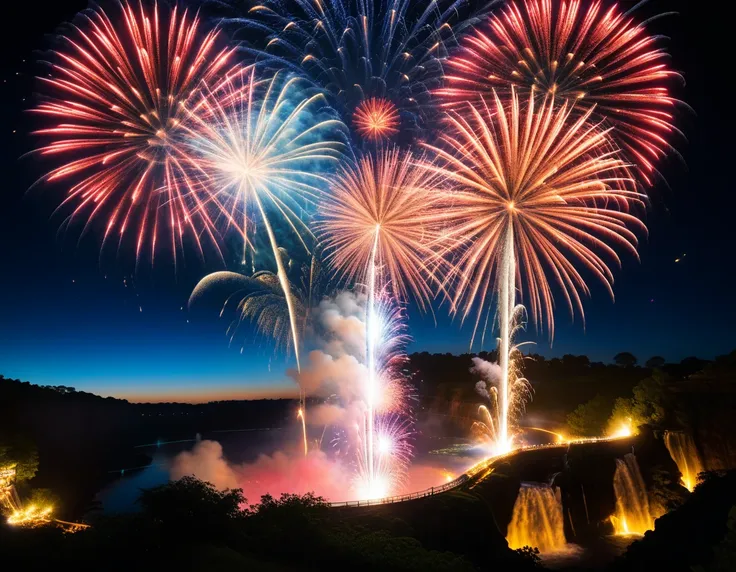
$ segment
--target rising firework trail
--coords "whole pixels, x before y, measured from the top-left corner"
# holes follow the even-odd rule
[[[509,417],[513,386],[512,334],[517,324],[516,290],[520,289],[536,324],[544,320],[552,337],[554,332],[552,287],[554,283],[564,297],[571,311],[583,314],[581,295],[589,295],[588,286],[576,267],[576,262],[605,284],[612,296],[613,275],[606,260],[621,264],[614,246],[636,254],[637,237],[631,228],[645,229],[642,223],[629,211],[643,201],[630,180],[619,177],[625,163],[610,149],[609,130],[590,122],[594,109],[575,115],[569,102],[558,105],[551,96],[540,101],[532,94],[523,105],[514,91],[507,102],[495,93],[490,104],[471,105],[465,114],[449,113],[448,128],[440,147],[426,146],[436,154],[439,164],[427,167],[441,173],[455,190],[444,214],[450,225],[445,236],[457,250],[454,269],[449,275],[454,284],[453,304],[464,320],[476,309],[474,338],[493,292],[498,298],[499,349],[502,372],[499,401],[499,446],[506,448],[510,445]]]
[[[231,226],[235,226],[243,237],[244,254],[255,246],[252,237],[259,222],[265,229],[277,269],[277,276],[286,301],[297,368],[301,369],[299,325],[292,290],[271,219],[275,216],[285,224],[308,253],[311,234],[301,215],[319,197],[326,180],[321,172],[341,157],[340,135],[344,126],[325,109],[323,95],[306,93],[297,78],[283,78],[279,75],[263,80],[256,79],[255,68],[249,68],[219,84],[216,89],[207,90],[191,109],[187,109],[186,142],[182,157],[194,192],[204,197],[203,201]],[[305,397],[302,392],[302,419],[306,414]]]
[[[201,208],[181,172],[181,164],[172,156],[182,129],[185,104],[195,97],[201,82],[215,82],[228,75],[234,49],[218,49],[219,35],[217,31],[202,33],[199,18],[177,7],[162,10],[120,2],[118,12],[110,14],[99,8],[88,9],[60,40],[61,45],[52,55],[48,77],[40,78],[46,98],[33,110],[54,124],[35,132],[50,141],[38,150],[41,155],[65,162],[43,177],[47,182],[64,182],[70,186],[62,205],[73,209],[65,222],[85,219],[85,231],[94,221],[105,221],[103,245],[117,233],[119,246],[129,234],[135,241],[136,259],[147,243],[153,260],[159,238],[167,238],[174,258],[188,235],[202,253],[201,237],[206,236],[217,246],[206,209]]]
[[[437,241],[438,207],[442,194],[433,191],[435,174],[409,153],[394,148],[363,156],[356,163],[345,166],[332,182],[330,196],[324,201],[319,228],[323,235],[326,259],[346,280],[362,282],[367,288],[366,321],[366,363],[368,370],[366,394],[367,414],[365,448],[365,462],[370,490],[374,490],[377,482],[376,466],[380,459],[375,454],[377,436],[375,428],[376,402],[379,398],[381,365],[378,357],[388,339],[383,333],[385,326],[381,308],[389,300],[405,301],[411,293],[422,308],[427,308],[434,294],[432,286],[438,286],[437,269],[440,264],[432,247]]]
[[[456,45],[456,35],[479,21],[481,16],[488,13],[491,2],[483,3],[474,8],[469,0],[433,0],[429,2],[416,2],[412,0],[296,0],[290,3],[279,0],[265,0],[243,11],[243,3],[235,0],[216,0],[217,4],[231,7],[223,23],[241,30],[247,51],[265,65],[278,69],[286,69],[305,76],[315,85],[327,93],[331,102],[347,123],[352,123],[360,139],[373,136],[374,132],[361,129],[361,106],[374,97],[396,113],[395,120],[400,122],[403,131],[422,126],[432,102],[432,90],[440,87],[443,75],[442,60],[447,57],[449,47]],[[384,131],[385,137],[394,134]]]
[[[360,498],[374,499],[386,497],[402,485],[411,456],[412,450],[409,440],[412,430],[412,421],[406,410],[406,385],[402,370],[406,361],[404,349],[406,339],[400,307],[396,305],[386,291],[374,291],[372,297],[369,291],[366,312],[366,359],[367,373],[366,386],[363,390],[365,413],[359,432],[360,447],[357,462],[356,484]]]
[[[677,130],[673,123],[673,111],[678,102],[669,93],[669,85],[680,75],[669,69],[669,56],[660,44],[660,38],[649,34],[644,26],[614,4],[607,8],[598,0],[586,4],[576,0],[565,2],[549,0],[522,0],[511,3],[461,40],[461,47],[448,58],[446,85],[436,92],[448,108],[463,109],[467,101],[477,103],[493,91],[509,93],[512,87],[523,93],[531,90],[543,97],[554,97],[558,103],[567,100],[580,102],[577,108],[580,113],[595,104],[595,118],[615,128],[611,135],[624,152],[626,160],[635,165],[644,181],[650,185],[656,162],[670,149],[669,138]]]

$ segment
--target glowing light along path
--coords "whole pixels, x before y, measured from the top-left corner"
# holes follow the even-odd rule
[[[632,435],[617,435],[612,436],[574,439],[539,445],[531,445],[518,447],[503,453],[495,454],[485,458],[473,465],[452,481],[420,491],[389,497],[380,497],[368,498],[357,501],[335,501],[328,503],[333,507],[360,506],[369,506],[400,502],[431,496],[455,489],[491,469],[495,463],[508,459],[516,455],[527,451],[553,449],[567,447],[572,445],[609,442],[627,438]]]

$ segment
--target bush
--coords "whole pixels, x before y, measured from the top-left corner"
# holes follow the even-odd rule
[[[602,435],[606,423],[609,416],[610,408],[610,402],[600,395],[596,395],[595,397],[586,403],[579,405],[573,412],[568,415],[566,420],[569,430],[572,435],[580,437],[594,437]]]

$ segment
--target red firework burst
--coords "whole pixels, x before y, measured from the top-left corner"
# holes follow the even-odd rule
[[[216,49],[218,31],[200,34],[199,18],[173,8],[160,17],[157,4],[150,11],[141,4],[135,9],[124,1],[120,5],[121,13],[110,16],[98,7],[87,11],[62,39],[64,46],[55,53],[49,76],[41,79],[51,94],[34,111],[57,123],[36,133],[52,139],[39,153],[67,161],[44,176],[47,181],[70,181],[69,192],[61,205],[73,205],[67,223],[79,217],[85,219],[85,228],[98,219],[105,219],[104,244],[117,230],[119,246],[129,233],[135,237],[137,258],[143,245],[149,242],[153,260],[157,238],[164,234],[170,239],[173,257],[183,244],[185,233],[190,235],[201,251],[200,235],[204,232],[212,236],[205,212],[188,191],[187,181],[171,151],[185,114],[183,103],[194,94],[201,82],[225,75],[225,68],[234,49]]]
[[[370,98],[362,102],[357,108],[354,113],[353,120],[355,127],[359,134],[369,139],[377,140],[389,138],[397,133],[400,121],[398,111],[395,105],[385,98]]]
[[[595,114],[609,122],[615,129],[611,136],[626,151],[627,159],[636,166],[646,183],[650,185],[656,162],[670,148],[668,138],[674,130],[672,110],[678,101],[669,95],[668,84],[677,73],[667,68],[668,55],[646,29],[614,5],[606,10],[598,0],[582,7],[580,1],[527,0],[519,3],[511,2],[503,11],[487,20],[487,25],[465,38],[460,49],[448,59],[447,86],[437,91],[448,106],[457,108],[457,103],[476,102],[494,90],[507,93],[511,87],[536,91],[546,96],[581,101],[586,109],[595,103]]]

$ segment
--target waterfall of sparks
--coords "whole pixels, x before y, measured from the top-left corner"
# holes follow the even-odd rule
[[[18,512],[21,508],[21,504],[17,492],[13,483],[16,473],[14,468],[8,468],[6,469],[0,469],[0,511],[13,514]]]
[[[664,438],[666,447],[681,473],[681,481],[682,485],[692,492],[696,486],[698,474],[704,470],[703,466],[692,436],[686,433],[674,432],[666,431]]]
[[[377,388],[376,355],[378,339],[380,335],[380,326],[378,322],[378,315],[376,309],[376,288],[377,277],[376,260],[379,243],[380,225],[377,224],[368,273],[368,297],[366,309],[366,360],[368,368],[368,375],[366,392],[367,416],[366,424],[367,428],[364,447],[366,460],[369,472],[369,489],[372,495],[376,493],[376,475],[374,458],[375,424],[375,401]]]
[[[14,483],[16,476],[16,470],[14,466],[7,468],[0,468],[0,513],[8,513],[7,524],[15,526],[36,527],[50,522],[53,506],[38,506],[33,504],[24,506],[17,493]]]
[[[522,483],[514,506],[512,518],[507,535],[507,540],[510,548],[517,549],[529,546],[538,548],[541,553],[547,553],[562,549],[566,544],[564,528],[563,510],[560,489],[543,484]]]
[[[653,519],[651,514],[647,492],[635,455],[630,453],[625,455],[623,459],[616,459],[616,469],[613,482],[616,504],[615,514],[611,518],[615,533],[621,535],[642,535],[653,528]]]
[[[258,194],[254,192],[253,196],[264,222],[277,266],[277,275],[283,291],[288,310],[293,344],[298,372],[301,372],[300,355],[300,341],[298,333],[297,320],[290,283],[283,263],[282,256],[279,250],[275,235]],[[300,388],[300,408],[297,417],[301,417],[302,425],[304,455],[308,455],[308,442],[306,428],[306,395]]]
[[[498,438],[496,445],[498,454],[510,451],[511,443],[509,436],[509,406],[511,399],[511,386],[510,379],[512,365],[511,360],[512,345],[511,340],[515,325],[515,287],[516,265],[514,246],[513,224],[510,220],[506,228],[502,264],[499,282],[498,303],[498,317],[500,329],[499,350],[499,358],[502,374],[500,386],[499,405]]]

